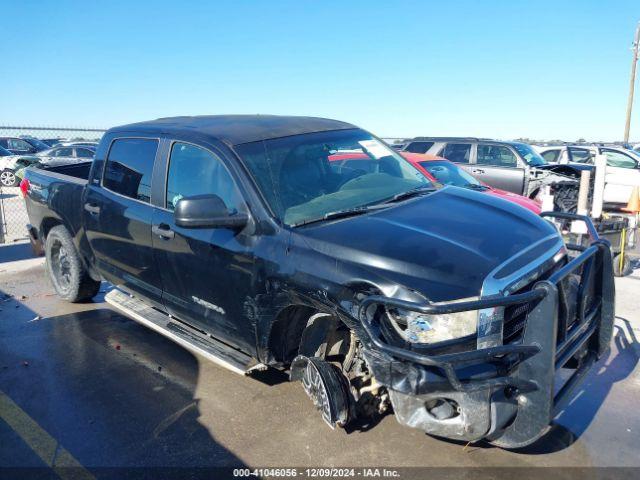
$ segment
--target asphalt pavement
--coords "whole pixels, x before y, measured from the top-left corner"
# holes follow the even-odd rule
[[[412,467],[561,466],[565,467],[616,466],[640,467],[639,360],[640,352],[640,269],[631,277],[617,279],[617,314],[612,352],[597,364],[564,410],[554,421],[550,433],[537,443],[519,452],[505,451],[483,443],[469,445],[432,438],[419,431],[400,426],[390,414],[377,424],[349,433],[327,427],[298,383],[289,383],[285,375],[272,370],[253,377],[241,377],[192,354],[168,340],[111,310],[103,301],[106,283],[95,302],[73,305],[57,299],[45,276],[42,258],[32,258],[27,244],[0,246],[0,467],[39,467],[65,478],[64,466],[72,466],[75,478],[101,477],[105,467],[292,467],[347,466]]]

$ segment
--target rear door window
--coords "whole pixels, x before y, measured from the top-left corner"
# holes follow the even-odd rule
[[[91,150],[84,148],[76,148],[76,157],[81,158],[93,158],[94,154]]]
[[[510,167],[512,168],[517,167],[517,159],[515,155],[508,147],[500,145],[478,145],[477,150],[477,164],[482,165],[504,167]]]
[[[453,162],[458,163],[463,163],[468,164],[470,160],[471,144],[457,143],[449,143],[442,149],[439,155]]]
[[[113,140],[105,166],[103,181],[103,186],[111,191],[149,204],[151,193],[151,179],[155,157],[158,146],[158,141],[154,139],[126,138]]]
[[[56,150],[54,155],[52,156],[61,157],[73,157],[73,149],[71,148],[61,148]]]
[[[420,141],[416,141],[408,144],[404,151],[415,153],[423,154],[427,152],[434,144],[434,142]]]

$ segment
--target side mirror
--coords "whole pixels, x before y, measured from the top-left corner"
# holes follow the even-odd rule
[[[182,198],[176,204],[174,214],[174,221],[177,226],[185,228],[219,228],[240,229],[246,225],[248,221],[248,217],[246,214],[237,212],[230,212],[222,199],[218,196],[214,194],[206,194]]]

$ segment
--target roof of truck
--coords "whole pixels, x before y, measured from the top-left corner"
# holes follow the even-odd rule
[[[187,116],[160,118],[155,120],[130,124],[113,128],[109,131],[135,131],[153,133],[192,133],[211,137],[231,145],[235,145],[257,141],[308,133],[326,131],[358,128],[353,125],[340,121],[323,118],[296,116],[260,115],[212,115],[208,116]]]

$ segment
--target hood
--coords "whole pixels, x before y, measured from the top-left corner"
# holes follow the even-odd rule
[[[541,205],[537,202],[521,195],[516,194],[512,192],[494,188],[490,188],[486,193],[490,194],[517,204],[529,210],[537,215],[541,214]]]
[[[337,260],[338,276],[346,281],[364,281],[379,285],[387,291],[399,285],[419,292],[433,302],[480,296],[483,281],[493,269],[542,238],[551,237],[554,244],[559,237],[555,229],[550,223],[531,212],[493,196],[456,187],[445,187],[425,197],[420,197],[368,214],[295,229],[308,247]],[[543,253],[538,248],[523,260],[527,263]]]

